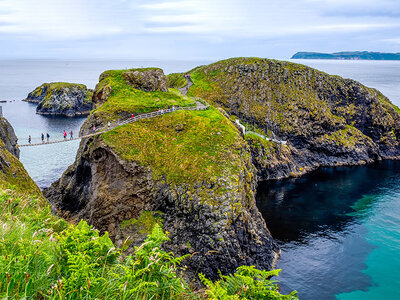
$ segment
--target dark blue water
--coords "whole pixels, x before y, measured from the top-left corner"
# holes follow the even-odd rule
[[[388,161],[382,163],[359,167],[324,168],[298,179],[292,179],[261,183],[258,189],[257,203],[273,236],[278,240],[282,248],[282,255],[277,267],[283,269],[280,278],[282,289],[287,292],[294,289],[298,290],[302,299],[400,299],[400,277],[397,272],[400,268],[400,161]]]

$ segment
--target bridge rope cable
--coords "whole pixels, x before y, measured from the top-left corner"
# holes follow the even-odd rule
[[[203,110],[208,109],[209,105],[204,104],[195,99],[196,106],[182,107],[178,107],[170,109],[164,109],[148,113],[144,113],[118,122],[115,122],[108,127],[107,125],[89,134],[83,135],[73,138],[69,138],[67,137],[59,140],[49,141],[50,142],[45,141],[36,143],[18,145],[18,147],[29,147],[36,146],[53,144],[72,141],[99,135],[112,130],[117,127],[138,121],[144,119],[148,119],[163,115],[169,113],[181,110]]]

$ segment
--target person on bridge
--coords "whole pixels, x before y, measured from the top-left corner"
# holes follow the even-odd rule
[[[41,135],[42,143],[44,143],[44,134],[42,133]]]
[[[49,143],[49,140],[50,136],[48,132],[46,135],[47,139],[47,143]]]
[[[67,135],[66,131],[64,130],[63,134],[64,138],[64,141],[66,139]]]
[[[108,121],[107,126],[109,130],[111,126],[111,125],[110,121]]]
[[[31,136],[29,135],[28,139],[28,143],[31,144]]]
[[[73,131],[71,129],[70,134],[70,139],[73,139]]]
[[[93,126],[93,133],[97,132],[96,131],[96,128],[94,124]]]

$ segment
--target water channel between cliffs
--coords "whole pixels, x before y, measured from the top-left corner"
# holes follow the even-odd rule
[[[283,269],[280,279],[283,291],[298,290],[302,299],[397,299],[400,280],[395,274],[400,267],[400,259],[398,255],[400,248],[400,161],[386,161],[366,166],[353,167],[323,168],[297,179],[290,179],[279,181],[261,182],[258,187],[257,204],[274,238],[278,241],[282,249],[282,254],[277,267]]]

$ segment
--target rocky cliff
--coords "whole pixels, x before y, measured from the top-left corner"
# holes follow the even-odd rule
[[[178,255],[191,254],[190,258],[185,262],[187,266],[186,275],[190,280],[195,279],[195,274],[202,271],[207,277],[217,278],[219,270],[225,273],[232,272],[237,266],[245,264],[265,269],[271,268],[279,250],[269,233],[264,220],[255,205],[254,193],[256,185],[256,176],[248,146],[231,121],[214,107],[204,111],[180,111],[122,126],[100,136],[82,140],[75,163],[69,167],[62,177],[43,192],[59,214],[72,220],[84,219],[102,231],[108,231],[118,246],[128,250],[142,241],[155,223],[163,224],[164,230],[168,231],[171,239],[164,247]],[[166,78],[160,75],[150,76],[152,70],[134,70],[108,71],[100,75],[100,81],[94,93],[98,107],[82,127],[87,130],[94,125],[98,126],[133,113],[152,111],[174,105],[187,106],[195,105],[194,101],[175,90],[164,91]],[[142,73],[149,78],[140,86],[132,77]],[[149,86],[158,86],[149,91]]]
[[[191,77],[194,84],[189,91],[189,95],[201,97],[226,110],[232,119],[238,118],[250,129],[267,136],[288,141],[286,145],[277,144],[260,138],[251,134],[245,136],[251,149],[254,164],[257,168],[260,179],[274,179],[303,174],[320,166],[354,165],[367,163],[382,159],[400,158],[399,140],[400,136],[400,110],[378,91],[364,86],[356,81],[333,76],[299,64],[256,58],[234,58],[190,70]]]
[[[65,83],[59,82],[57,83],[47,83],[43,84],[30,93],[25,100],[29,102],[38,103],[36,111],[38,114],[51,115],[63,115],[71,117],[78,115],[84,115],[89,114],[91,109],[93,108],[92,99],[93,91],[87,88],[85,85],[79,84]]]
[[[18,161],[19,154],[19,150],[16,145],[17,139],[15,135],[14,130],[10,124],[5,118],[1,118],[0,121],[0,189],[13,189],[17,190],[19,194],[27,194],[42,197],[41,191],[30,177],[19,160]]]
[[[19,158],[20,151],[17,145],[18,138],[16,136],[13,128],[6,118],[0,118],[0,139],[1,139],[3,143],[2,147],[3,147],[17,158]]]

